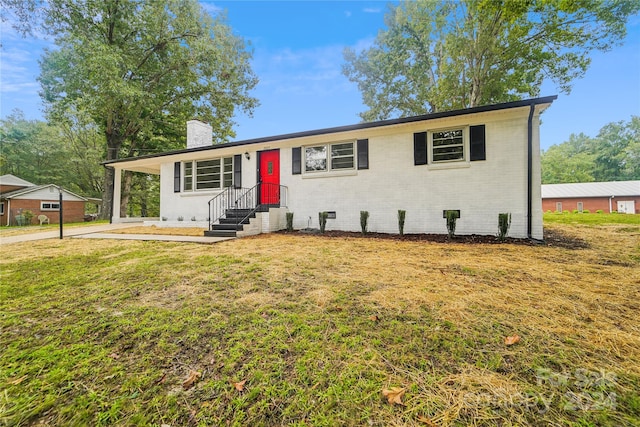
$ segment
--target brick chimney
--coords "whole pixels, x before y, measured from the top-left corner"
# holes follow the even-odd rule
[[[205,123],[198,120],[189,120],[187,123],[187,149],[212,145],[212,127],[208,124]]]

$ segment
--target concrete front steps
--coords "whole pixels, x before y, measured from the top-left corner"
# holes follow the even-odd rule
[[[225,213],[225,217],[220,219],[217,224],[212,225],[212,230],[204,231],[204,236],[215,237],[240,237],[254,235],[276,231],[284,228],[286,223],[286,208],[269,208],[265,211],[259,211],[248,214],[252,211],[248,209],[228,209]],[[239,225],[237,221],[244,219]]]

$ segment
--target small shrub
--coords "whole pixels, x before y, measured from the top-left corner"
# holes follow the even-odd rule
[[[292,212],[287,212],[286,215],[286,229],[288,232],[292,232],[293,230],[293,221],[294,213]]]
[[[26,224],[26,225],[30,225],[32,220],[34,216],[33,212],[29,210],[25,210],[22,214],[24,217]]]
[[[549,214],[553,212],[551,210],[547,210],[546,213]]]
[[[596,214],[603,214],[603,210],[599,209],[597,211],[596,209]]]
[[[498,225],[499,231],[498,236],[500,241],[503,241],[506,237],[511,224],[511,213],[498,213]]]
[[[183,222],[184,218],[183,216],[179,216],[178,215],[177,220],[181,222],[182,220]]]
[[[196,217],[194,216],[193,216],[190,218],[192,219],[190,220],[195,222],[196,221]]]
[[[562,212],[561,211],[557,211],[557,210],[553,212],[556,214],[562,214]]]
[[[571,212],[574,214],[577,214],[581,212],[577,209],[575,209]]]
[[[453,238],[455,234],[456,224],[458,218],[458,214],[456,211],[452,210],[448,210],[447,212],[446,210],[446,224],[449,238]]]
[[[583,209],[582,213],[589,214],[590,212],[591,211],[587,209]]]
[[[328,219],[328,212],[324,211],[323,212],[319,212],[319,218],[320,232],[323,233],[325,232],[327,217]]]
[[[163,221],[167,221],[168,219],[168,218],[164,216],[160,219]]]
[[[398,220],[399,235],[403,237],[404,231],[404,226],[405,222],[406,212],[405,210],[398,210],[397,214]]]
[[[619,213],[615,210],[610,213],[612,214],[617,214]]]
[[[369,211],[360,211],[360,223],[361,227],[362,235],[366,235],[367,231],[367,227],[369,215]]]

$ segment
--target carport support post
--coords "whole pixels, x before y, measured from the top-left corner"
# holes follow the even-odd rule
[[[59,187],[59,238],[63,240],[63,192],[62,187]]]

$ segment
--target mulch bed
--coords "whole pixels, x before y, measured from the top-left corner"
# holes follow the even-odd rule
[[[415,242],[454,243],[471,244],[513,244],[531,246],[538,246],[543,245],[553,247],[560,247],[570,249],[583,249],[588,247],[587,242],[577,237],[565,234],[557,230],[545,229],[545,241],[525,239],[513,238],[508,237],[500,241],[497,236],[487,235],[458,235],[451,238],[445,234],[406,234],[402,236],[396,234],[369,232],[364,236],[359,232],[337,231],[326,231],[322,235],[318,229],[305,229],[291,232],[279,231],[284,234],[309,235],[326,238],[357,238],[380,239]]]

